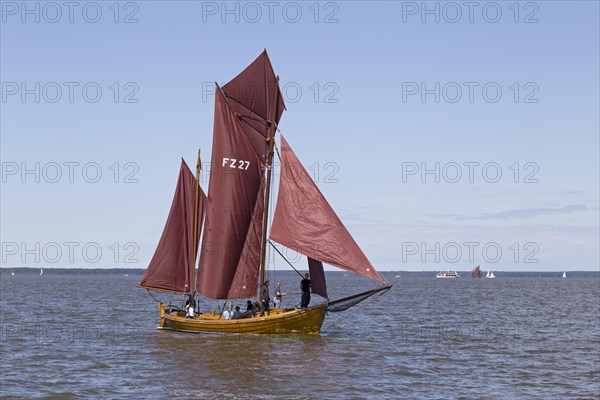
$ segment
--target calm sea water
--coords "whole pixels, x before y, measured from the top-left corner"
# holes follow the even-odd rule
[[[21,275],[0,277],[1,343],[1,374],[0,389],[2,398],[187,398],[217,399],[346,398],[508,399],[517,398],[598,398],[600,394],[600,281],[596,278],[516,278],[439,280],[432,277],[389,277],[395,287],[384,296],[373,298],[345,312],[328,315],[321,336],[294,335],[278,336],[234,336],[189,334],[156,330],[158,319],[156,304],[143,290],[135,288],[140,276],[102,275],[54,275],[47,269],[43,276]],[[365,290],[364,281],[341,273],[328,276],[331,297]],[[292,273],[280,276],[285,290],[296,291],[300,279]],[[283,299],[288,306],[300,301],[296,294]]]

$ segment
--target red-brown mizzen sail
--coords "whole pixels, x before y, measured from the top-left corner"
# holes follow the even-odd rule
[[[266,161],[268,145],[265,140],[269,135],[272,121],[278,124],[285,107],[278,83],[278,79],[274,72],[268,56],[265,49],[252,63],[233,79],[222,87],[223,91],[233,111],[239,115],[239,119],[242,124],[259,152],[263,162]]]
[[[281,177],[277,202],[270,233],[270,239],[309,257],[368,278],[380,281],[385,281],[383,277],[376,271],[340,220],[291,149],[282,134],[281,139]]]
[[[257,209],[256,202],[264,202],[264,195],[261,190],[264,173],[264,167],[252,144],[237,117],[231,109],[226,98],[217,86],[215,101],[215,109],[212,158],[205,225],[199,267],[199,273],[196,286],[199,293],[208,298],[239,298],[248,297],[254,294],[249,288],[256,288],[259,264],[251,262],[260,252],[260,240],[247,240],[249,233],[254,236],[253,221],[262,219],[262,208]],[[232,286],[239,264],[243,264],[245,275],[244,282],[237,281],[237,289],[248,288],[248,291],[239,290],[232,293]]]
[[[328,298],[327,291],[325,274],[322,262],[311,258],[312,257],[307,257],[309,270],[312,289],[312,293],[317,294],[325,298]]]
[[[199,240],[205,210],[206,196],[198,184],[193,174],[182,159],[177,186],[169,214],[161,238],[149,265],[141,280],[139,287],[158,290],[170,291],[180,293],[190,293],[193,287],[193,270],[195,266],[195,255],[193,251]],[[198,220],[194,224],[195,207],[198,207]],[[199,190],[198,203],[196,205],[196,190]],[[198,232],[194,235],[194,227]],[[194,236],[196,240],[194,245]]]

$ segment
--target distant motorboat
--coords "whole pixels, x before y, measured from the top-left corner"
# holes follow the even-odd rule
[[[566,272],[563,272],[562,277],[563,278],[567,278]]]
[[[395,275],[395,278],[399,278],[402,276],[400,275]]]
[[[436,278],[448,279],[451,278],[459,278],[459,274],[455,271],[445,271],[437,273]]]
[[[125,274],[122,276],[127,277],[129,276],[129,274]]]

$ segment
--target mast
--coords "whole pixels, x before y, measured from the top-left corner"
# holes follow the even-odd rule
[[[198,242],[198,216],[199,185],[200,185],[199,178],[201,171],[202,171],[200,155],[200,148],[198,152],[195,177],[196,181],[195,195],[194,212],[194,230],[193,255],[192,282],[190,303],[194,304],[195,299],[196,283],[196,265]]]
[[[264,204],[263,224],[261,246],[261,253],[259,271],[259,281],[257,298],[260,298],[261,292],[265,279],[266,253],[268,220],[269,214],[269,204],[273,161],[274,153],[275,136],[277,125],[275,121],[267,121],[270,125],[270,130],[269,135],[266,139],[268,146],[268,152],[266,164],[267,176]],[[276,90],[274,96],[272,117],[276,118],[278,101],[279,90]],[[277,74],[276,79],[277,87],[279,82],[279,77]]]

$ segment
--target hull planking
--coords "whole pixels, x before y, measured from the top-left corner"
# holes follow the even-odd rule
[[[280,334],[299,333],[318,334],[325,318],[327,307],[327,303],[306,308],[289,310],[279,309],[271,310],[269,314],[262,317],[258,315],[256,317],[231,320],[225,320],[217,314],[201,314],[193,318],[186,318],[182,312],[175,311],[168,314],[168,305],[159,303],[160,319],[158,329],[174,330],[188,332],[263,334]]]

